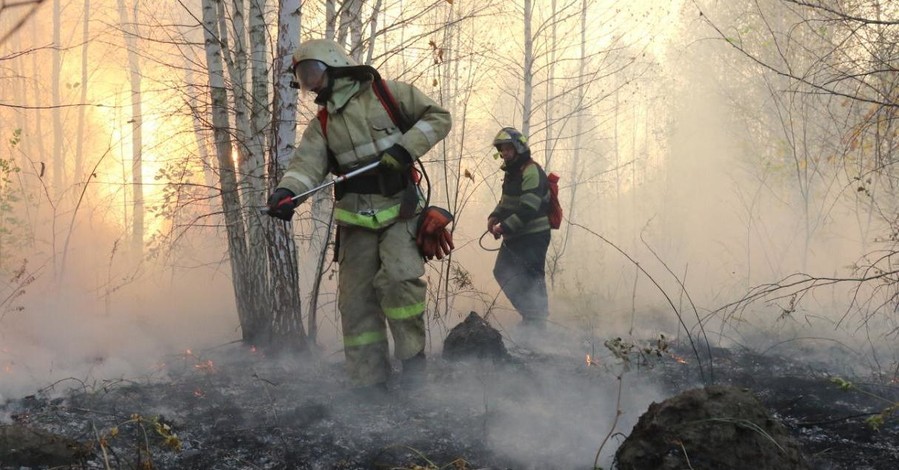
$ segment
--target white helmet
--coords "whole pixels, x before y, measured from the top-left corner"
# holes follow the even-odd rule
[[[326,69],[330,67],[350,67],[358,65],[355,60],[350,57],[341,46],[334,41],[326,39],[315,39],[302,42],[292,56],[292,70],[297,82],[292,84],[296,88],[312,89],[314,84],[319,83]]]

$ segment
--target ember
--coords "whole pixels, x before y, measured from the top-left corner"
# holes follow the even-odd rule
[[[194,365],[194,368],[203,372],[208,373],[215,373],[216,369],[214,364],[212,360],[206,360]]]
[[[678,363],[685,365],[689,363],[684,358],[673,353],[670,353],[670,356]]]

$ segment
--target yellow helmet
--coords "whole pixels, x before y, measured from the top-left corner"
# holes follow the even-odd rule
[[[523,155],[529,151],[528,140],[523,134],[513,127],[506,127],[501,129],[495,137],[492,145],[498,149],[501,144],[512,143],[518,155]]]
[[[346,67],[359,65],[356,61],[350,57],[342,47],[334,41],[326,39],[313,39],[301,43],[292,55],[292,66],[294,67],[301,62],[307,60],[315,60],[321,62],[328,67]]]

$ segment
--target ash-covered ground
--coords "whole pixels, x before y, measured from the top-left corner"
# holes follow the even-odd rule
[[[691,347],[654,341],[638,344],[585,338],[570,330],[554,329],[540,340],[509,333],[503,335],[509,355],[506,359],[450,362],[431,352],[427,383],[416,390],[392,380],[388,398],[360,396],[348,389],[340,351],[297,358],[272,358],[237,343],[202,351],[172,355],[149,377],[85,382],[76,378],[53,384],[28,397],[0,406],[0,468],[345,469],[570,469],[613,468],[612,454],[650,404],[710,381],[747,388],[790,430],[814,469],[893,469],[899,467],[899,417],[885,413],[877,431],[868,422],[897,405],[899,387],[894,379],[844,378],[853,384],[840,386],[829,372],[791,358],[746,350],[698,348],[704,363],[701,375]]]

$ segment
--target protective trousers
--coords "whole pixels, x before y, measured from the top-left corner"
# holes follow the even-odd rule
[[[504,240],[497,257],[493,273],[502,290],[513,306],[523,318],[523,322],[532,326],[543,327],[548,314],[548,302],[545,278],[545,261],[551,233],[547,230],[505,239]]]
[[[399,220],[386,228],[376,231],[355,227],[340,226],[339,271],[339,292],[338,305],[341,316],[347,372],[355,385],[368,385],[387,381],[391,369],[387,333],[387,323],[394,339],[394,355],[399,360],[409,359],[424,350],[425,342],[425,329],[423,316],[425,308],[426,283],[421,279],[425,272],[424,263],[415,241],[415,232],[417,219]]]

